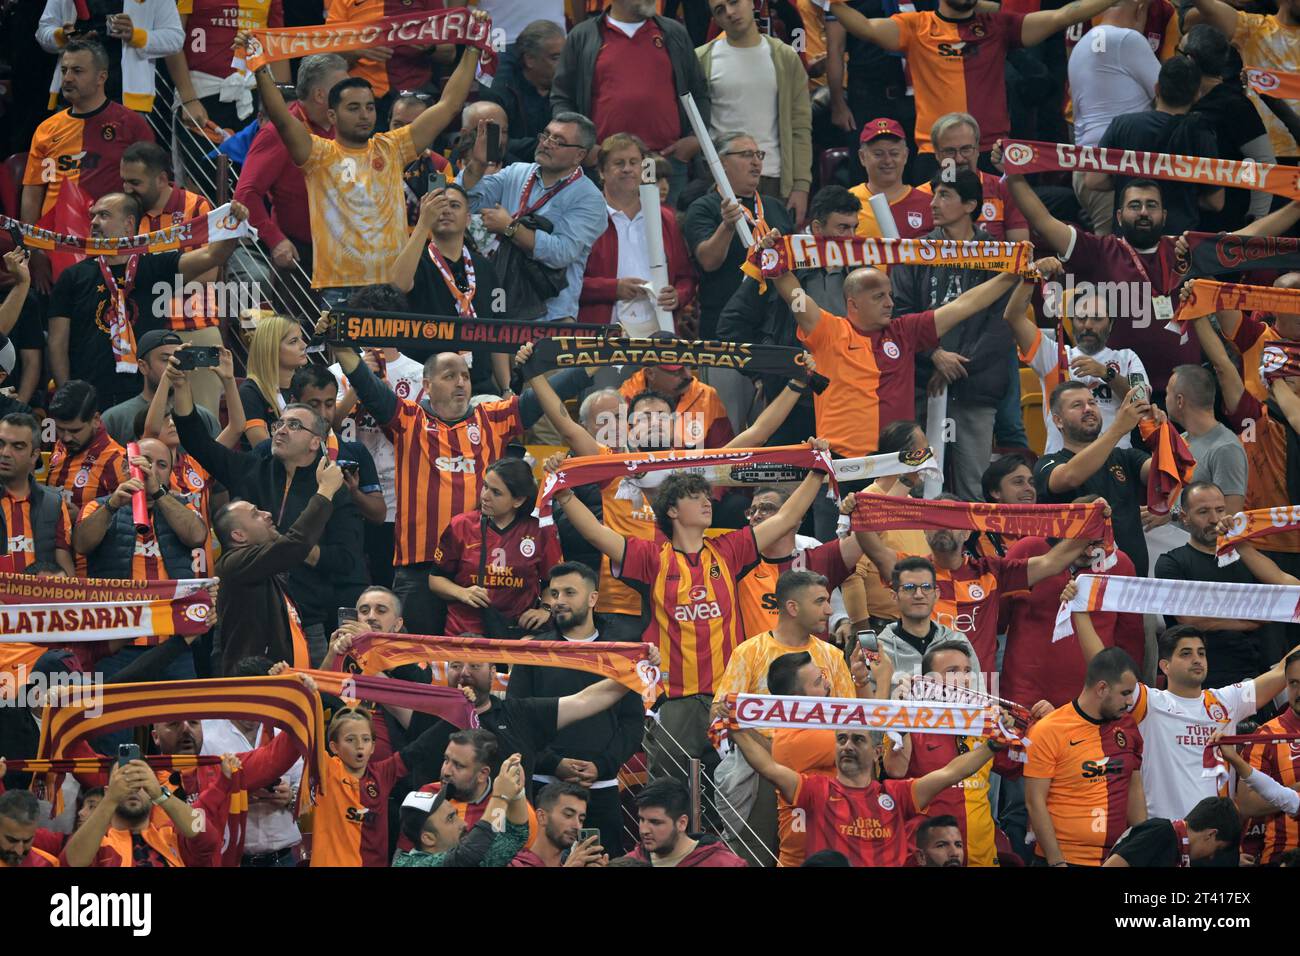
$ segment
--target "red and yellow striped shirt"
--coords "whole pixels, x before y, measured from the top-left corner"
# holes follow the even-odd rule
[[[1255,772],[1264,773],[1288,788],[1295,788],[1300,781],[1300,741],[1282,741],[1274,743],[1246,744],[1242,754]],[[1300,847],[1300,822],[1296,817],[1279,812],[1262,819],[1264,829],[1262,855],[1259,861],[1260,865],[1268,865],[1276,862],[1285,851]],[[1259,728],[1259,734],[1288,733],[1300,734],[1300,719],[1289,707],[1282,715]]]
[[[80,513],[85,504],[99,497],[111,494],[126,476],[127,463],[125,449],[112,440],[102,424],[91,442],[79,452],[70,454],[62,442],[57,442],[50,460],[46,481],[47,486],[60,489],[71,510]]]
[[[759,560],[752,529],[748,527],[706,541],[698,554],[687,554],[674,550],[672,541],[651,542],[628,537],[622,566],[613,568],[616,575],[639,589],[652,608],[643,640],[657,642],[666,668],[665,682],[668,698],[714,693],[716,683],[722,676],[732,653],[744,639],[738,597],[738,579]]]
[[[19,500],[6,489],[0,489],[0,511],[7,534],[7,553],[11,560],[11,567],[14,572],[23,572],[37,561],[35,538],[32,522],[30,495]],[[66,501],[61,505],[59,518],[55,533],[55,549],[71,552],[71,522]]]
[[[1024,777],[1051,780],[1046,803],[1063,857],[1071,865],[1100,866],[1128,826],[1128,802],[1131,777],[1141,768],[1143,740],[1130,712],[1113,721],[1096,721],[1081,712],[1074,701],[1046,716],[1034,726]]]
[[[399,398],[394,418],[381,429],[394,446],[396,515],[394,566],[433,562],[441,534],[455,515],[478,509],[483,470],[502,456],[507,443],[524,432],[517,396],[507,400],[480,403],[461,421],[452,425],[436,418],[411,401]]]
[[[105,194],[121,190],[120,159],[127,147],[135,142],[154,142],[154,137],[144,117],[109,99],[103,106],[86,114],[73,114],[70,109],[61,111],[40,124],[30,142],[22,184],[46,187],[41,214],[49,212],[55,205],[63,181],[73,181],[93,200]]]

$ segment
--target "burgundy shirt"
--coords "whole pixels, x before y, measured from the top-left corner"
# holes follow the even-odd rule
[[[592,82],[592,120],[597,128],[597,142],[617,132],[630,132],[638,136],[651,151],[660,151],[682,136],[673,69],[661,30],[652,20],[644,21],[632,38],[606,20],[601,21],[602,44],[598,52]]]

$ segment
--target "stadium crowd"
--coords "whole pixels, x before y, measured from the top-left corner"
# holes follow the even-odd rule
[[[50,0],[0,5],[13,73],[9,152],[0,174],[0,526],[0,866],[1300,866],[1300,622],[1231,610],[1230,593],[1300,594],[1300,222],[1300,191],[1281,174],[1300,162],[1300,0],[478,0],[471,13],[450,0]],[[768,699],[980,706],[992,721],[965,735],[900,719],[901,728],[748,720],[745,704]],[[130,714],[54,753],[68,705],[52,688],[74,677],[143,689]],[[323,733],[303,735],[250,704],[216,708],[205,695],[235,687],[320,702]],[[112,587],[146,594],[156,626],[124,638],[109,627]],[[1237,180],[1184,171],[1148,179],[1150,154],[1198,157]],[[1109,600],[1136,578],[1151,578],[1166,612]],[[661,683],[651,702],[611,668],[623,652]],[[435,25],[385,45],[364,28],[389,16]],[[1128,156],[1128,164],[1045,163],[1071,145]],[[1201,275],[1256,289],[1201,302]],[[670,339],[644,364],[627,356],[647,330]],[[53,628],[57,592],[91,625]],[[56,233],[84,244],[150,235],[107,252],[48,241]],[[1271,511],[1274,533],[1222,546]],[[1188,268],[1237,242],[1233,268]],[[319,30],[313,43],[275,42],[287,28]],[[936,250],[858,266],[885,248]]]

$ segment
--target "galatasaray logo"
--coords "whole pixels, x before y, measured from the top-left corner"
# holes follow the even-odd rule
[[[933,453],[929,446],[900,454],[900,462],[910,466],[917,466],[933,458]]]
[[[481,438],[481,430],[476,424],[472,424],[467,427],[466,434],[470,442],[475,445],[480,444]]]
[[[410,393],[410,384],[407,380],[402,380],[397,383],[395,391],[399,398],[408,398]]]
[[[1026,165],[1034,159],[1034,150],[1025,144],[1013,143],[1007,146],[1003,154],[1004,165],[1016,167]]]
[[[1111,465],[1109,470],[1113,478],[1120,483],[1127,483],[1127,475],[1121,465],[1117,463]]]
[[[895,803],[892,798],[886,793],[882,793],[878,798],[877,802],[881,809],[885,811],[892,811],[895,807]]]
[[[760,267],[762,271],[769,272],[777,268],[779,264],[779,255],[774,248],[768,248],[763,250],[760,260]]]
[[[1116,729],[1114,732],[1114,740],[1117,747],[1122,748],[1126,747],[1127,741],[1124,731],[1120,729]]]
[[[981,218],[984,221],[995,221],[997,217],[997,207],[992,201],[987,201],[983,204]]]
[[[981,600],[986,596],[984,590],[977,584],[971,584],[968,589],[968,595],[971,600]]]
[[[883,350],[884,354],[891,359],[898,359],[900,356],[900,350],[897,344],[891,340],[884,343]]]
[[[530,558],[536,553],[536,545],[534,540],[531,536],[527,536],[520,541],[519,549],[521,554],[526,558]]]
[[[637,661],[636,668],[636,672],[643,685],[648,687],[653,685],[659,681],[661,675],[659,669],[655,667],[647,660]]]
[[[1228,715],[1225,709],[1220,702],[1215,701],[1207,706],[1207,712],[1210,718],[1217,723],[1226,723],[1228,720]]]
[[[693,586],[688,593],[688,600],[692,602],[698,602],[706,600],[708,596],[708,591],[706,587],[702,586]]]
[[[1261,373],[1266,374],[1274,372],[1282,368],[1286,365],[1287,360],[1285,351],[1275,346],[1266,346],[1261,354],[1260,367]]]
[[[87,485],[89,478],[89,473],[87,469],[82,469],[76,474],[74,481],[74,486],[81,489]]]
[[[923,215],[919,212],[913,211],[908,213],[908,223],[910,228],[921,228],[923,221]]]
[[[379,791],[377,785],[374,781],[368,781],[366,787],[366,794],[373,800],[377,800],[379,797]]]
[[[101,133],[103,139],[108,142],[114,141],[117,137],[117,131],[115,125],[110,124],[103,127]]]
[[[1235,537],[1245,532],[1249,521],[1244,512],[1239,512],[1232,517],[1232,524],[1227,537]]]
[[[371,162],[372,168],[377,172],[381,172],[385,167],[385,161],[382,156],[374,156]]]
[[[1269,93],[1280,87],[1280,81],[1275,74],[1267,71],[1251,69],[1246,71],[1248,82],[1258,93]]]
[[[202,604],[194,604],[187,606],[184,610],[184,615],[187,619],[196,623],[204,623],[210,617],[210,609],[208,605]]]

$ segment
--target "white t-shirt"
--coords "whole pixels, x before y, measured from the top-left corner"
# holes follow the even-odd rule
[[[347,439],[361,442],[370,453],[375,464],[386,506],[386,523],[395,521],[395,454],[393,446],[370,414],[358,407],[347,420],[355,430],[355,437]],[[395,360],[387,362],[385,380],[398,396],[419,403],[424,397],[423,379],[424,373],[422,364],[399,353]],[[339,385],[340,396],[348,387],[347,379],[338,363],[329,368]]]
[[[762,167],[762,176],[779,177],[781,173],[781,160],[779,144],[778,89],[775,67],[767,39],[752,47],[732,47],[724,35],[712,44],[709,81],[711,104],[710,127],[713,136],[728,132],[744,131],[754,138],[759,149],[766,152]]]
[[[1115,116],[1144,111],[1151,107],[1160,64],[1146,37],[1132,29],[1108,25],[1098,25],[1089,30],[1071,52],[1068,65],[1070,89],[1073,106],[1075,144],[1083,146],[1097,146]]]
[[[1057,371],[1059,360],[1055,331],[1041,329],[1032,356],[1021,355],[1044,383],[1042,410],[1047,434],[1045,455],[1063,449],[1063,437],[1053,422],[1049,404],[1050,392],[1047,382],[1058,380]],[[1145,368],[1136,353],[1129,349],[1116,350],[1106,347],[1091,356],[1103,365],[1117,368],[1117,379],[1135,372],[1147,377]],[[1113,423],[1119,405],[1110,386],[1103,380],[1094,376],[1071,376],[1091,387],[1101,413],[1103,431]],[[1067,344],[1067,360],[1072,361],[1079,356],[1087,356],[1083,351]],[[1132,444],[1126,434],[1118,443],[1118,447],[1127,448]]]
[[[1202,798],[1218,796],[1218,777],[1205,775],[1204,757],[1205,745],[1219,729],[1235,734],[1236,722],[1252,715],[1257,709],[1254,680],[1247,680],[1225,687],[1205,691],[1198,697],[1189,699],[1141,684],[1137,688],[1133,709],[1143,740],[1142,778],[1149,816],[1181,820]]]

